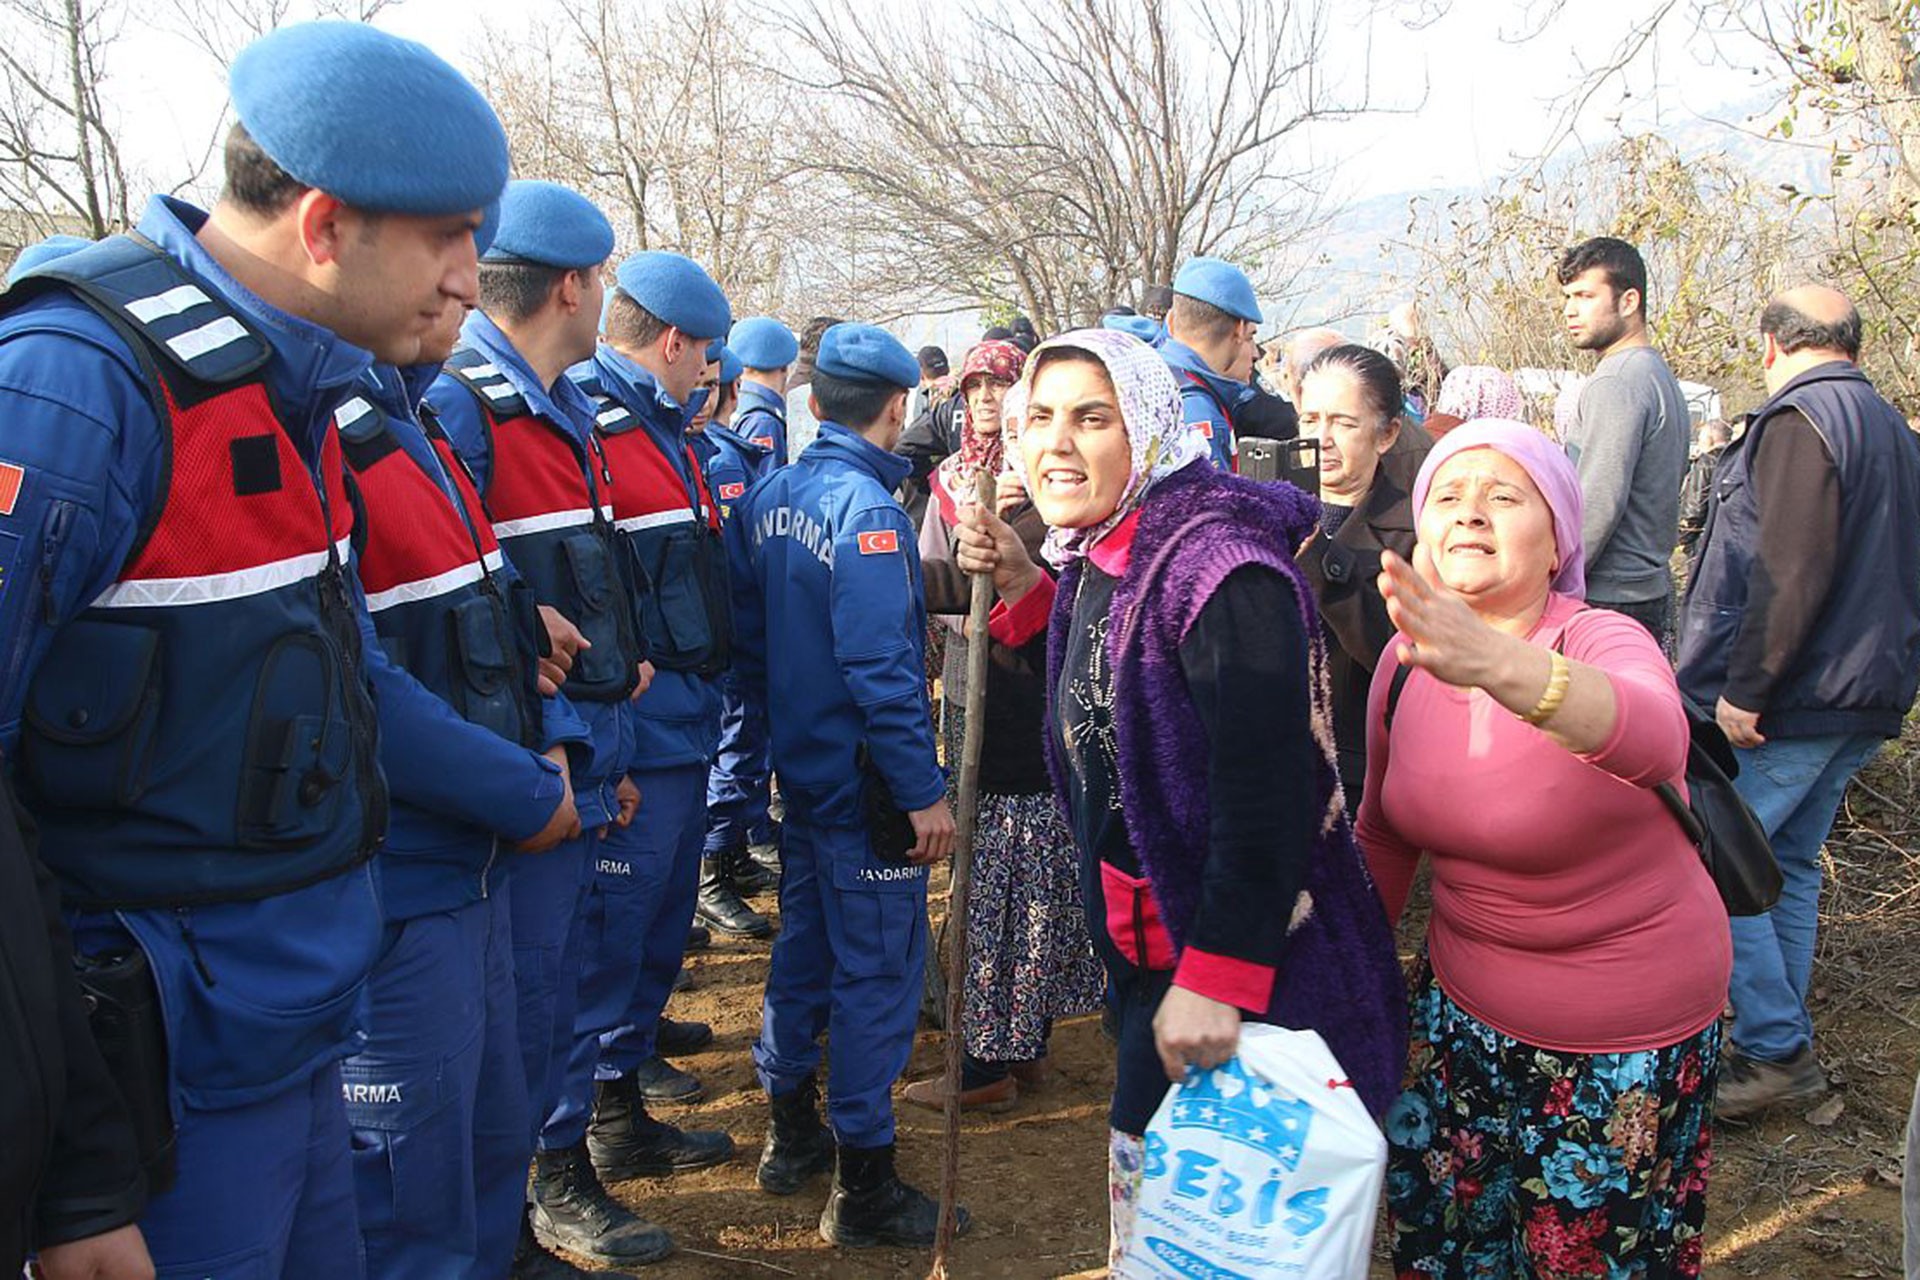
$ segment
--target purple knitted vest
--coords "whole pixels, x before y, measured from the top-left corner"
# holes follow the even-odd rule
[[[1272,927],[1289,933],[1267,1021],[1320,1032],[1374,1115],[1382,1114],[1399,1090],[1406,1054],[1405,990],[1389,926],[1344,814],[1335,765],[1321,628],[1308,584],[1290,554],[1315,527],[1317,503],[1293,486],[1244,481],[1197,462],[1156,485],[1142,505],[1127,568],[1113,595],[1107,644],[1112,665],[1122,811],[1126,828],[1176,948],[1181,948],[1197,907],[1208,844],[1207,748],[1203,726],[1187,692],[1178,647],[1219,585],[1235,569],[1252,564],[1267,566],[1291,584],[1300,607],[1299,623],[1309,640],[1314,732],[1319,744],[1316,793],[1322,817],[1300,901],[1273,904]],[[1049,706],[1054,706],[1082,561],[1062,574],[1048,641]],[[1046,734],[1056,794],[1066,794],[1056,736]]]

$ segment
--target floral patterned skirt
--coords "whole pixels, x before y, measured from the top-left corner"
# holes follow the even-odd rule
[[[1403,1280],[1431,1277],[1650,1278],[1700,1275],[1714,1085],[1721,1031],[1719,1021],[1676,1045],[1644,1052],[1582,1054],[1537,1048],[1503,1035],[1458,1007],[1424,966],[1412,1007],[1412,1083],[1389,1110],[1383,1123],[1390,1145],[1387,1190],[1395,1274]]]
[[[990,1062],[1021,1062],[1043,1056],[1052,1020],[1099,1009],[1104,991],[1104,970],[1092,947],[1081,900],[1076,847],[1052,793],[1027,796],[982,794],[976,828],[969,914],[965,1049],[973,1057]]]

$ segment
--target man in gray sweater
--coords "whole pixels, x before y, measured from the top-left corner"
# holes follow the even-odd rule
[[[1600,352],[1600,361],[1580,394],[1578,419],[1563,442],[1580,475],[1584,505],[1583,529],[1589,602],[1636,618],[1671,652],[1672,583],[1668,565],[1677,541],[1681,487],[1688,462],[1690,419],[1680,385],[1646,334],[1646,265],[1635,247],[1612,237],[1595,237],[1567,250],[1558,265],[1567,330],[1575,347]]]

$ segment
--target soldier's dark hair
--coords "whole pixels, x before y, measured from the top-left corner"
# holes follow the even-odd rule
[[[1205,301],[1182,294],[1174,294],[1166,318],[1169,331],[1178,330],[1208,343],[1223,341],[1230,337],[1241,322],[1240,318],[1225,310]]]
[[[272,218],[282,212],[310,187],[290,175],[268,156],[243,125],[236,122],[228,132],[223,154],[225,180],[221,198],[255,215]]]
[[[1761,334],[1774,337],[1783,353],[1791,354],[1803,350],[1840,350],[1851,360],[1857,360],[1862,344],[1862,323],[1858,312],[1850,303],[1844,316],[1834,322],[1823,322],[1807,315],[1785,302],[1776,299],[1763,310],[1760,324]]]
[[[1641,300],[1640,311],[1645,314],[1648,306],[1647,273],[1644,260],[1635,247],[1620,239],[1602,236],[1590,238],[1566,250],[1558,261],[1556,272],[1559,284],[1567,285],[1589,270],[1600,268],[1616,296],[1630,289],[1638,291]]]
[[[604,334],[609,343],[630,348],[645,348],[651,346],[671,325],[652,313],[623,291],[616,288],[612,294],[604,322]]]
[[[525,321],[540,311],[552,296],[556,287],[567,273],[566,269],[530,262],[482,262],[479,267],[479,308],[489,316],[512,323]]]
[[[1404,395],[1400,373],[1393,360],[1373,348],[1357,344],[1347,343],[1325,349],[1312,359],[1301,372],[1303,378],[1321,370],[1342,369],[1357,380],[1370,408],[1387,421],[1402,413]]]
[[[821,418],[861,432],[878,420],[894,397],[905,395],[904,391],[891,383],[849,379],[825,373],[816,368],[811,383],[811,393],[818,403]]]
[[[800,353],[809,359],[816,355],[822,338],[827,329],[844,322],[841,319],[829,316],[817,316],[810,319],[803,328],[799,341]]]

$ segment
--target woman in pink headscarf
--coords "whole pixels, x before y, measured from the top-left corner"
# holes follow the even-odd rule
[[[1042,1081],[1052,1021],[1099,1008],[1104,978],[1088,932],[1079,891],[1077,852],[1052,794],[1044,754],[1045,675],[1017,649],[995,642],[992,647],[985,703],[981,784],[967,944],[966,1046],[960,1102],[971,1109],[1004,1110]],[[963,630],[973,582],[954,563],[955,527],[972,501],[980,474],[1000,476],[1006,464],[1010,436],[1008,403],[1016,394],[1027,354],[1011,341],[986,341],[969,350],[958,376],[963,422],[958,450],[934,469],[920,545],[927,606],[935,627],[947,630],[943,676],[946,759],[957,762],[964,729],[967,649]],[[997,509],[1037,559],[1048,528],[1022,490],[1010,488]],[[944,1107],[943,1079],[911,1083],[903,1095],[910,1104]]]
[[[1418,537],[1414,566],[1388,555],[1380,584],[1397,632],[1375,674],[1369,706],[1368,777],[1357,834],[1391,918],[1400,916],[1419,859],[1432,860],[1433,907],[1412,1015],[1412,1083],[1386,1115],[1394,1264],[1398,1275],[1698,1275],[1714,1078],[1731,957],[1726,913],[1698,854],[1653,788],[1682,782],[1689,732],[1673,673],[1651,636],[1626,616],[1585,606],[1580,488],[1561,448],[1522,423],[1488,419],[1455,428],[1430,453],[1411,492]]]

